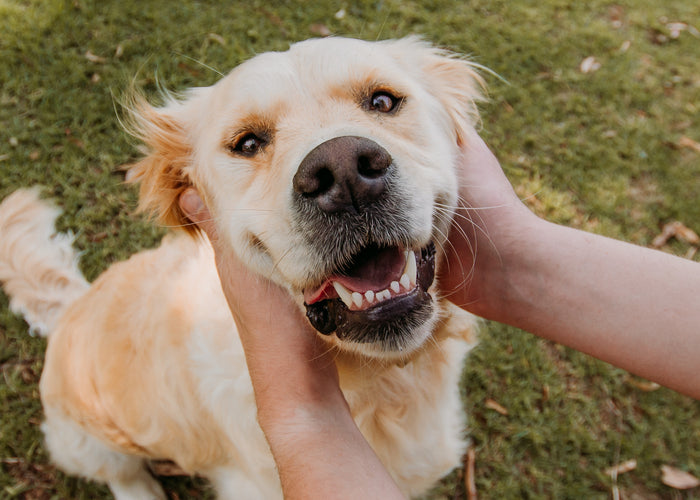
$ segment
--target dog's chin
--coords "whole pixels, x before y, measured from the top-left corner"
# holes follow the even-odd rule
[[[305,303],[308,320],[323,335],[335,335],[339,347],[349,351],[356,352],[373,357],[388,359],[406,356],[421,346],[430,335],[436,311],[435,303],[429,289],[433,283],[435,272],[435,248],[432,243],[419,251],[406,253],[409,259],[415,258],[415,277],[411,275],[411,285],[407,287],[394,281],[392,291],[388,288],[382,292],[376,292],[383,297],[375,300],[370,304],[365,297],[360,303],[351,303],[350,297],[354,296],[359,301],[357,292],[345,297],[333,297],[317,300],[310,304]]]

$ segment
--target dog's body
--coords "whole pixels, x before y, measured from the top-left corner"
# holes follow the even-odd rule
[[[202,193],[223,237],[251,268],[287,288],[337,354],[340,383],[359,428],[406,495],[419,495],[458,464],[465,449],[464,422],[458,388],[463,359],[474,342],[474,318],[437,297],[433,281],[434,248],[444,244],[456,198],[456,163],[459,147],[472,128],[475,76],[468,64],[413,40],[373,43],[337,39],[300,43],[286,53],[259,55],[213,87],[194,91],[185,102],[173,102],[159,110],[141,106],[139,132],[150,149],[130,173],[142,184],[141,203],[155,210],[166,224],[186,224],[176,205],[177,196],[191,184]],[[210,245],[202,239],[183,234],[168,236],[158,249],[143,252],[111,267],[90,286],[77,271],[68,240],[51,236],[56,212],[32,191],[19,191],[0,205],[0,276],[16,310],[22,312],[34,328],[50,337],[40,389],[46,418],[43,428],[53,460],[68,472],[107,482],[117,498],[162,498],[163,492],[144,467],[147,459],[172,459],[187,472],[211,477],[221,498],[271,498],[281,494],[274,463],[257,421],[252,388],[238,336],[219,282]],[[319,187],[329,173],[331,185]],[[349,161],[352,178],[344,174]]]

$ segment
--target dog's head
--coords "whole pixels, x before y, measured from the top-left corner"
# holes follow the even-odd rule
[[[159,109],[141,103],[136,109],[137,130],[147,147],[146,157],[131,168],[130,177],[141,182],[141,206],[154,211],[165,225],[192,228],[178,207],[178,195],[189,186],[196,186],[216,220],[219,234],[252,269],[286,287],[305,309],[312,325],[339,346],[373,356],[405,355],[426,342],[438,315],[434,282],[436,255],[446,240],[457,199],[456,162],[460,146],[472,128],[477,115],[480,81],[471,64],[414,38],[393,41],[371,42],[338,38],[303,41],[280,53],[264,53],[244,63],[212,87],[193,89],[182,100],[172,100]]]

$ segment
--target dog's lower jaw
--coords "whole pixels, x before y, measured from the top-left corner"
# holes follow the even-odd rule
[[[374,359],[384,363],[394,364],[402,366],[414,358],[425,346],[430,340],[433,335],[438,315],[434,313],[418,327],[412,329],[409,335],[395,336],[373,342],[355,343],[351,344],[352,351],[365,357]]]
[[[421,345],[429,335],[436,312],[435,302],[429,290],[434,280],[436,249],[432,242],[419,251],[405,251],[407,258],[401,281],[409,285],[408,292],[401,293],[401,286],[396,280],[392,284],[395,295],[388,291],[377,293],[389,295],[376,302],[362,300],[363,293],[351,293],[361,299],[357,303],[353,300],[336,296],[318,301],[314,292],[309,304],[305,304],[309,321],[321,334],[327,335],[334,334],[340,347],[350,347],[355,350],[384,358],[404,357]],[[363,309],[354,307],[361,302],[373,304]],[[321,293],[325,293],[329,285],[321,288]],[[351,291],[345,290],[346,295],[350,295]]]

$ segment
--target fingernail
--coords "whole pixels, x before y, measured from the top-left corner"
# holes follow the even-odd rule
[[[190,217],[195,216],[202,212],[205,208],[203,201],[195,189],[191,188],[187,188],[180,196],[180,205],[183,211]]]

